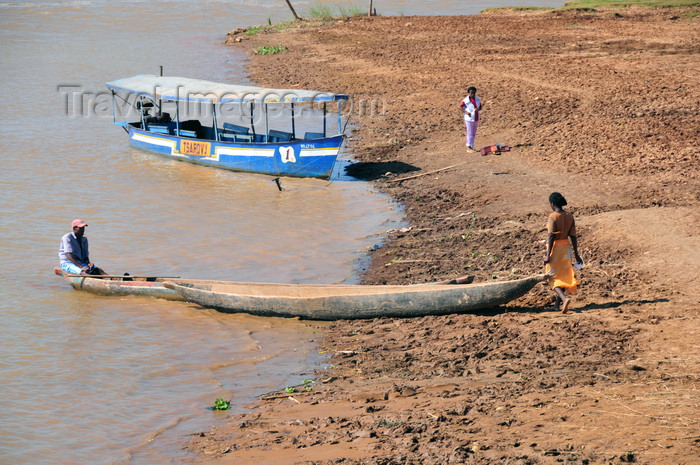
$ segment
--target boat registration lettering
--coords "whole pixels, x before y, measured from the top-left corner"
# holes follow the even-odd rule
[[[301,144],[301,148],[304,149],[314,149],[315,147],[315,145],[313,144]]]
[[[180,153],[190,155],[206,157],[210,157],[210,150],[211,144],[206,142],[197,141],[189,140],[180,140]]]

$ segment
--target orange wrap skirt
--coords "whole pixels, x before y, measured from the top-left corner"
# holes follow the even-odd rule
[[[577,293],[577,285],[580,283],[576,280],[572,263],[572,250],[571,245],[568,239],[559,239],[554,241],[549,263],[546,264],[546,272],[553,271],[554,276],[549,279],[549,283],[553,289],[558,287],[562,288],[567,292],[572,295]]]

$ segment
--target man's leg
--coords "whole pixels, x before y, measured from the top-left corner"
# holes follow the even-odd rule
[[[60,265],[61,269],[66,272],[70,274],[81,274],[82,270],[81,268],[70,262],[65,262]]]

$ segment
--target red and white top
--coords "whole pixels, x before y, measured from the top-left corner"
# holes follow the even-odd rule
[[[478,96],[471,97],[467,96],[461,101],[460,105],[464,111],[464,117],[466,122],[470,122],[479,121],[480,119],[478,110],[481,106],[480,100]]]

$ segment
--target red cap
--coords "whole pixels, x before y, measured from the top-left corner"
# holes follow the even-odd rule
[[[72,227],[83,227],[88,226],[87,223],[84,222],[80,219],[76,219],[72,221]]]

